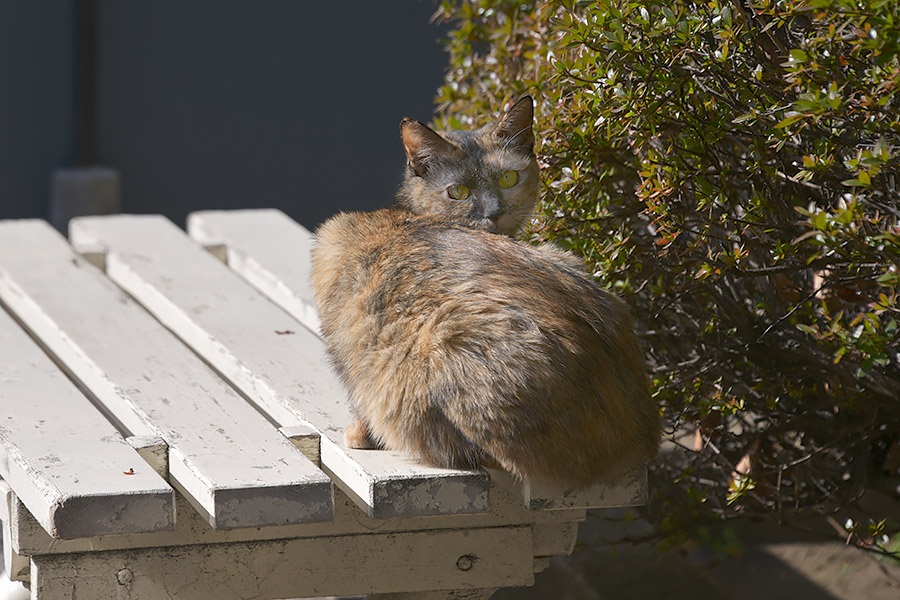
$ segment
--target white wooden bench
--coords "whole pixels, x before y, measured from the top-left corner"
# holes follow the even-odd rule
[[[551,556],[571,553],[585,508],[637,505],[647,501],[646,474],[642,469],[617,486],[600,486],[578,494],[560,495],[518,484],[502,473],[431,468],[396,452],[353,450],[343,446],[343,428],[351,421],[343,388],[328,366],[308,279],[311,234],[277,210],[194,213],[189,220],[189,236],[161,216],[84,217],[70,223],[70,243],[42,221],[0,221],[0,496],[5,568],[9,578],[29,583],[32,598],[232,599],[371,594],[384,598],[488,597],[497,587],[530,585]]]

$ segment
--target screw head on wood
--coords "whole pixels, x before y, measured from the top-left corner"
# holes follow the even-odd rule
[[[128,585],[133,582],[134,576],[131,570],[127,568],[122,568],[124,569],[119,570],[116,575],[119,585]]]
[[[456,564],[457,568],[463,571],[467,571],[471,569],[476,561],[476,557],[472,555],[463,555],[458,559]]]

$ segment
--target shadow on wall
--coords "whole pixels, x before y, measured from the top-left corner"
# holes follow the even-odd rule
[[[131,3],[102,0],[94,1],[96,53],[94,63],[93,112],[78,109],[80,81],[75,52],[81,30],[75,27],[86,0],[57,0],[39,3],[2,3],[0,16],[0,126],[11,135],[0,136],[0,217],[48,217],[51,170],[75,165],[83,115],[93,113],[92,133],[96,163],[116,169],[121,177],[121,204],[123,212],[165,214],[182,225],[188,211],[213,208],[277,207],[311,228],[339,210],[375,209],[392,201],[405,162],[397,128],[403,115],[429,121],[446,60],[438,40],[444,32],[428,22],[437,5],[432,1],[372,2],[214,1]]]

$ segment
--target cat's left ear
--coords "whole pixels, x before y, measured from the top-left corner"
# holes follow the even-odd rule
[[[534,137],[532,128],[534,116],[533,101],[532,96],[524,96],[513,105],[496,126],[493,133],[496,137],[508,140],[510,145],[520,148],[529,152],[533,152],[534,142]]]
[[[401,133],[401,139],[407,155],[408,165],[417,175],[422,176],[432,162],[442,156],[459,157],[461,153],[459,148],[446,140],[421,122],[408,118],[404,118],[400,125]]]

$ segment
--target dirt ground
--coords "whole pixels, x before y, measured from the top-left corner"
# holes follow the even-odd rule
[[[623,524],[624,511],[620,510],[590,511],[587,520],[579,527],[579,542],[572,556],[553,558],[550,568],[537,575],[534,587],[497,591],[492,600],[706,600],[832,599],[900,600],[900,567],[875,559],[872,554],[845,544],[821,517],[802,523],[804,530],[744,520],[731,522],[710,532],[708,539],[720,540],[713,544],[697,541],[677,550],[664,552],[649,544],[614,543],[627,532],[640,534],[648,525],[640,519]],[[900,517],[900,503],[884,495],[868,499],[882,510]]]

